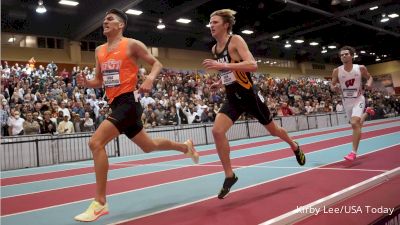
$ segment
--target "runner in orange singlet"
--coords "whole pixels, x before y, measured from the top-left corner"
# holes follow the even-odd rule
[[[117,9],[112,9],[106,13],[103,25],[103,33],[107,38],[107,43],[97,47],[95,52],[96,62],[96,73],[95,78],[91,80],[87,80],[83,73],[77,76],[78,85],[90,88],[99,88],[104,85],[108,99],[112,109],[112,113],[106,120],[102,122],[89,141],[89,147],[92,151],[96,176],[96,193],[95,198],[86,211],[76,216],[75,220],[88,222],[96,220],[103,215],[108,214],[108,205],[106,201],[106,194],[107,174],[109,166],[105,147],[108,143],[119,135],[123,133],[142,149],[146,153],[158,150],[176,150],[186,154],[197,164],[200,157],[194,148],[193,143],[190,139],[183,143],[178,143],[162,138],[151,139],[143,128],[141,120],[142,108],[137,96],[138,94],[135,90],[137,82],[137,77],[138,67],[136,62],[140,59],[152,66],[151,71],[139,89],[138,92],[147,92],[151,90],[155,78],[160,72],[162,65],[157,59],[148,52],[146,46],[141,42],[137,40],[123,37],[123,31],[127,25],[127,15],[123,12]]]

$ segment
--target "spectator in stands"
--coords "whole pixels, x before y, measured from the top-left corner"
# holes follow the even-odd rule
[[[155,100],[151,97],[150,98],[149,93],[144,93],[144,97],[142,97],[140,101],[142,105],[143,108],[145,108],[150,104],[155,104]]]
[[[73,124],[69,119],[68,115],[64,115],[63,117],[63,121],[61,121],[58,125],[57,130],[59,134],[67,134],[74,133],[74,126]]]
[[[99,125],[106,119],[106,113],[104,108],[101,108],[99,111],[99,115],[96,119],[96,128],[100,126]]]
[[[8,127],[7,123],[8,119],[8,113],[4,110],[4,106],[7,104],[7,100],[6,99],[2,99],[2,104],[0,104],[0,114],[1,132],[1,136],[7,136],[8,134]]]
[[[51,113],[50,111],[44,111],[43,114],[44,118],[40,125],[41,125],[41,133],[44,134],[49,134],[47,133],[54,134],[56,131],[56,124],[50,119]]]
[[[76,132],[83,132],[84,128],[83,127],[83,121],[78,114],[75,114],[71,117],[73,118],[71,122],[73,123],[75,133]]]
[[[26,119],[23,123],[23,128],[25,136],[26,135],[30,135],[39,134],[40,132],[40,126],[38,122],[34,120],[33,121],[33,116],[31,112],[28,112],[26,115]]]
[[[83,120],[83,132],[87,132],[94,131],[95,129],[95,125],[92,118],[90,118],[90,116],[89,112],[85,112],[85,116]]]
[[[335,108],[336,112],[343,112],[344,108],[343,107],[342,101],[340,100],[339,100],[336,105],[336,110]]]
[[[282,102],[284,103],[281,103],[281,107],[282,115],[285,116],[289,116],[293,115],[293,113],[291,109],[289,108],[287,103],[286,102]]]
[[[12,136],[19,135],[23,135],[24,133],[23,127],[23,123],[25,120],[20,117],[20,113],[21,112],[12,110],[11,112],[11,116],[8,119],[7,126],[8,124],[9,130],[9,134]]]

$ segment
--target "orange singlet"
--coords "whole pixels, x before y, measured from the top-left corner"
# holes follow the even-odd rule
[[[129,57],[127,53],[128,51],[128,43],[129,43],[127,38],[123,38],[120,42],[118,47],[114,50],[109,52],[107,50],[108,44],[103,44],[99,49],[98,56],[97,54],[98,61],[101,67],[100,69],[103,77],[103,83],[105,87],[107,97],[110,103],[118,96],[125,93],[134,91],[137,83],[137,79],[138,67],[134,61],[134,60]]]

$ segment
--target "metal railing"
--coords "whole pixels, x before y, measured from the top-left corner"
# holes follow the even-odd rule
[[[92,159],[92,155],[87,144],[93,132],[81,133],[57,135],[50,135],[46,134],[29,136],[22,136],[2,137],[0,154],[1,158],[1,170],[7,170],[32,167],[36,167],[48,165]],[[179,142],[189,139],[193,139],[196,145],[203,145],[215,143],[212,133],[212,122],[205,124],[197,124],[174,126],[167,126],[145,129],[151,137],[162,137]],[[305,115],[286,117],[275,117],[274,121],[290,132],[304,130],[327,127],[348,123],[343,113],[333,113],[331,114],[325,114]],[[261,124],[254,120],[249,120],[245,121],[237,121],[227,133],[228,140],[234,140],[258,137],[269,135]],[[109,143],[106,147],[107,154],[111,157],[117,157],[143,153],[143,151],[124,135],[120,135]]]

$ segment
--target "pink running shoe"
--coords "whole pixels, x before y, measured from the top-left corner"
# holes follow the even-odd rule
[[[365,111],[365,112],[371,116],[374,116],[375,114],[375,112],[373,108],[371,107],[367,107]]]
[[[352,152],[351,152],[346,156],[343,158],[349,161],[354,161],[356,158],[356,154]]]

